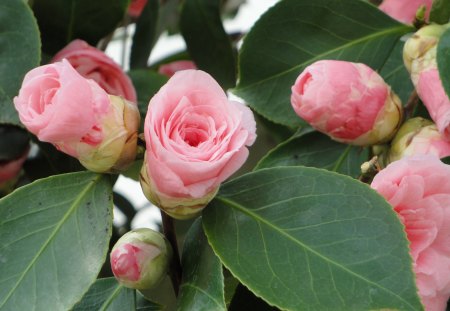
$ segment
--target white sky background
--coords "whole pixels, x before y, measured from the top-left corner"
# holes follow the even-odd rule
[[[156,223],[160,222],[160,214],[159,209],[151,205],[142,193],[139,183],[131,179],[121,175],[118,180],[114,188],[115,191],[123,195],[138,209],[138,213],[134,219],[132,225],[132,229],[145,227],[157,229]],[[241,7],[236,17],[232,20],[225,20],[224,25],[227,32],[247,32],[256,21],[267,9],[275,4],[278,0],[247,0]],[[180,35],[168,36],[164,33],[159,39],[152,52],[150,58],[150,63],[154,62],[164,57],[185,49],[185,45]],[[114,59],[117,63],[122,63],[122,52],[123,40],[116,40],[109,43],[106,53]],[[124,221],[124,217],[119,210],[115,208],[114,213],[115,223],[119,224]],[[125,60],[129,59],[129,51],[131,44],[131,40],[126,41]],[[128,31],[133,31],[133,27],[129,26]],[[124,64],[123,68],[128,69],[128,64]]]

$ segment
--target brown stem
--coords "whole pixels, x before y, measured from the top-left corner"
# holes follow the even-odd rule
[[[405,106],[404,107],[404,120],[408,119],[411,116],[419,101],[419,98],[416,90],[414,90],[411,94]]]
[[[170,265],[170,275],[172,283],[176,296],[178,296],[179,289],[181,281],[182,271],[180,260],[176,235],[173,219],[161,210],[162,223],[163,225],[163,231],[165,236],[171,245],[173,252],[173,256]]]

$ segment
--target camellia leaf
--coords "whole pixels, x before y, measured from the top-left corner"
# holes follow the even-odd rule
[[[384,78],[385,82],[391,86],[394,91],[399,97],[404,105],[406,104],[414,89],[413,85],[411,81],[410,75],[406,69],[403,60],[403,47],[405,42],[399,39],[390,56],[380,71],[380,75]]]
[[[220,0],[185,0],[181,11],[180,24],[181,32],[186,43],[189,52],[192,58],[198,67],[212,75],[224,89],[235,86],[236,78],[236,64],[235,57],[230,40],[223,27],[220,17]]]
[[[423,310],[417,294],[408,243],[403,227],[393,209],[381,196],[364,184],[348,177],[316,168],[296,167],[282,167],[260,170],[240,177],[223,185],[218,195],[203,212],[204,229],[211,246],[222,262],[245,286],[268,303],[284,310],[415,310]]]
[[[12,98],[17,95],[24,76],[29,70],[39,65],[40,59],[40,48],[39,31],[33,15],[27,3],[22,0],[2,0],[0,3],[0,66],[0,123],[4,123],[20,125],[17,113],[13,105]]]
[[[442,35],[438,43],[437,50],[437,61],[439,72],[440,78],[445,91],[448,97],[450,98],[450,40],[450,27]]]
[[[433,0],[432,6],[430,14],[430,21],[433,22],[440,24],[445,24],[449,22],[450,22],[450,0]]]
[[[112,201],[111,184],[107,176],[84,172],[56,176],[40,180],[20,188],[0,201],[0,310],[69,310],[79,300],[95,280],[105,259],[112,230]]]
[[[158,17],[159,9],[159,1],[148,1],[143,10],[136,23],[136,27],[132,42],[130,60],[130,68],[134,69],[147,67],[149,56],[159,34],[157,34]]]
[[[90,288],[81,301],[75,305],[73,311],[124,311],[128,310],[132,311],[139,310],[144,310],[153,311],[162,310],[161,306],[145,300],[142,295],[132,289],[126,288],[118,283],[115,278],[98,279]]]
[[[182,258],[183,276],[178,303],[177,310],[182,311],[193,311],[226,310],[224,294],[224,281],[221,264],[209,245],[203,231],[200,219],[197,219],[188,232],[184,245]]]
[[[307,166],[327,169],[342,173],[354,177],[361,175],[361,164],[368,160],[368,152],[360,147],[343,144],[332,140],[327,136],[318,132],[312,132],[300,136],[296,136],[282,143],[272,150],[260,161],[255,169],[283,166]]]
[[[301,126],[301,120],[294,112],[290,103],[291,87],[304,68],[314,62],[323,59],[334,59],[365,63],[376,70],[382,68],[398,40],[405,33],[413,29],[409,26],[398,23],[370,4],[359,0],[285,0],[278,3],[264,14],[253,27],[245,39],[239,55],[239,83],[233,92],[247,101],[250,106],[269,120],[292,127]]]
[[[130,0],[63,0],[33,0],[32,7],[40,28],[42,36],[43,51],[52,55],[56,53],[74,39],[81,39],[86,41],[91,45],[96,46],[100,39],[113,32],[123,18]]]

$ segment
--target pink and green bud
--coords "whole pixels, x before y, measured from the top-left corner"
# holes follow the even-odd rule
[[[432,154],[442,158],[446,157],[450,155],[450,142],[446,140],[438,130],[435,124],[428,120],[419,117],[410,119],[404,123],[393,140],[388,155],[388,161],[391,162],[396,161],[404,157],[421,154]]]
[[[296,113],[317,130],[326,134],[336,141],[355,145],[366,146],[386,142],[394,135],[400,124],[402,117],[402,106],[399,98],[376,72],[364,64],[330,60],[321,60],[305,68],[292,87],[291,103]]]
[[[120,238],[113,248],[110,255],[110,261],[112,270],[117,280],[126,287],[137,289],[149,289],[157,285],[166,276],[171,258],[172,254],[172,250],[170,245],[162,234],[147,228],[143,228],[128,232]]]
[[[414,84],[417,85],[418,73],[431,67],[436,67],[436,48],[440,37],[447,27],[445,26],[433,24],[423,27],[407,40],[404,46],[403,53],[404,64],[410,73]]]
[[[20,119],[27,129],[38,137],[42,141],[52,143],[57,149],[78,159],[88,169],[97,172],[115,172],[125,169],[134,159],[137,147],[137,135],[140,119],[137,105],[117,96],[108,95],[95,81],[83,77],[64,59],[63,61],[35,68],[26,74],[18,96],[14,98],[15,107],[19,114]]]
[[[386,13],[386,14],[399,21],[408,24],[412,24],[417,15],[421,20],[428,19],[433,0],[384,0],[379,7],[379,9]]]

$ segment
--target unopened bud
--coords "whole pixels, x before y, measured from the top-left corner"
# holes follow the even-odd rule
[[[120,238],[111,251],[110,260],[112,270],[117,280],[126,287],[137,289],[149,289],[155,286],[164,278],[167,273],[172,254],[172,250],[170,245],[162,234],[147,228],[143,228],[128,232]]]
[[[140,117],[139,112],[135,104],[117,96],[109,95],[111,107],[107,115],[103,117],[101,127],[103,138],[100,144],[93,146],[86,144],[78,144],[79,161],[88,169],[96,172],[116,172],[125,170],[135,160],[137,149],[137,140]]]
[[[403,55],[404,63],[408,71],[412,74],[420,69],[422,70],[435,60],[436,54],[436,47],[440,37],[446,28],[445,26],[433,24],[424,27],[419,30],[406,41],[403,51]],[[427,53],[428,57],[424,58]],[[424,68],[417,68],[422,67]]]
[[[404,157],[420,154],[434,154],[441,158],[446,157],[450,155],[450,142],[446,140],[438,130],[435,124],[428,120],[419,117],[410,119],[404,123],[393,140],[389,152],[388,159],[389,163],[400,159]]]
[[[323,60],[310,65],[300,74],[292,88],[291,103],[296,113],[313,127],[337,141],[354,145],[365,146],[377,144],[387,141],[394,135],[402,119],[402,108],[400,99],[383,80],[380,75],[365,64],[331,60]]]

